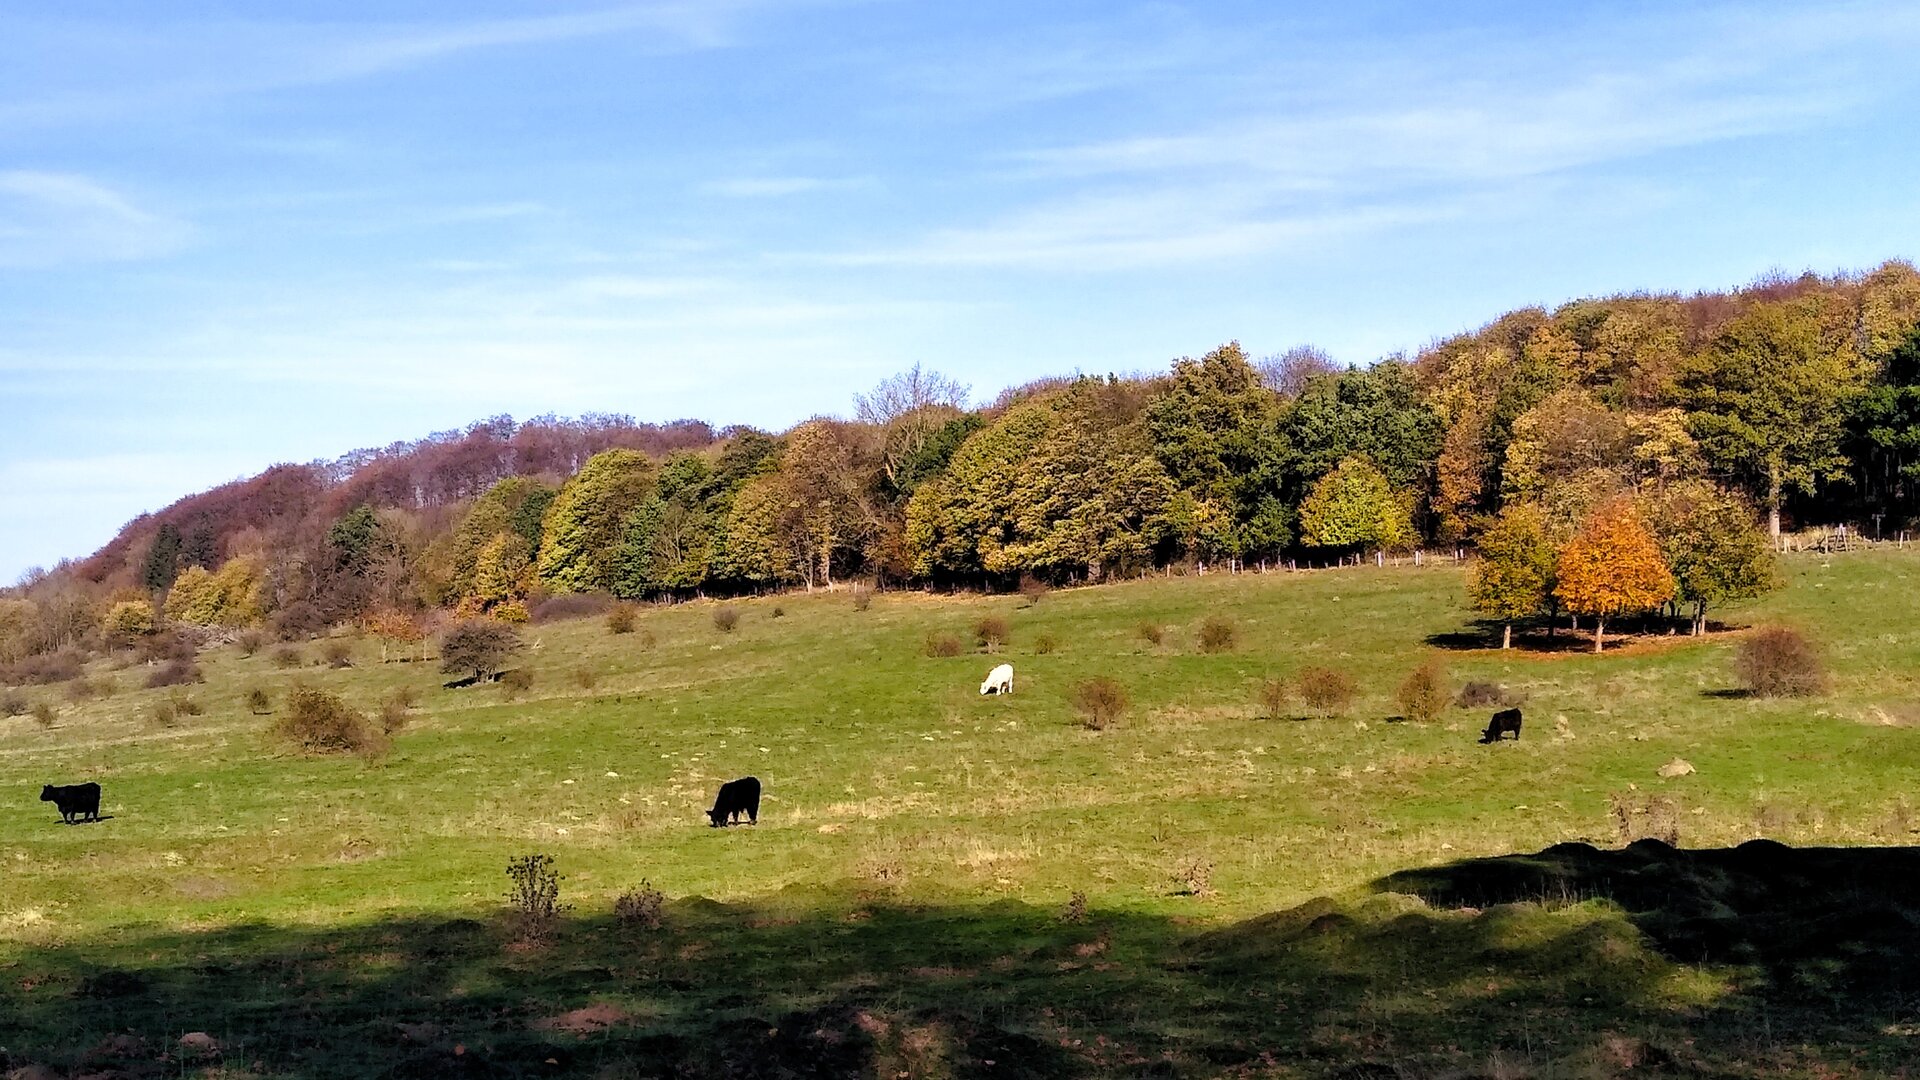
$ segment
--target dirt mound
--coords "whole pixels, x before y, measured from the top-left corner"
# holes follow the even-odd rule
[[[1531,854],[1478,859],[1391,875],[1374,883],[1377,889],[1418,894],[1435,906],[1460,908],[1543,901],[1605,899],[1621,906],[1634,924],[1669,957],[1686,962],[1731,962],[1766,968],[1776,988],[1803,993],[1845,985],[1891,992],[1920,990],[1920,899],[1911,888],[1920,878],[1920,848],[1795,848],[1761,839],[1729,849],[1679,850],[1657,840],[1639,840],[1624,849],[1603,851],[1584,844],[1562,844]]]

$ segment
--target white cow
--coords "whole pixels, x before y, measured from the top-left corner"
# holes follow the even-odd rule
[[[991,670],[980,689],[982,695],[993,693],[1012,694],[1014,671],[1011,664],[1000,664]]]

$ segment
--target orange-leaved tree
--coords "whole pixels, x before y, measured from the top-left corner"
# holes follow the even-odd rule
[[[425,632],[418,619],[407,612],[391,608],[374,611],[364,619],[364,630],[381,640],[382,662],[388,662],[390,646],[398,645],[409,647],[409,653],[418,652],[413,647],[424,638]]]
[[[1607,618],[1652,609],[1674,596],[1675,582],[1656,543],[1629,500],[1619,499],[1598,508],[1562,552],[1557,566],[1555,593],[1570,611],[1595,618],[1594,652],[1601,652]]]

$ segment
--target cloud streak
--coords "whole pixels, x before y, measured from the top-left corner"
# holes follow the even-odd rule
[[[186,243],[193,233],[188,223],[143,208],[123,193],[93,179],[78,174],[24,170],[0,171],[0,268],[46,267],[75,263],[145,259],[171,253]]]

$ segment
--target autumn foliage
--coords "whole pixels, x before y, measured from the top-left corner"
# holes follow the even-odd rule
[[[1586,523],[1561,554],[1557,568],[1555,594],[1569,611],[1594,619],[1594,652],[1602,651],[1607,619],[1653,609],[1673,597],[1676,585],[1656,542],[1629,501],[1619,500],[1602,507]]]

